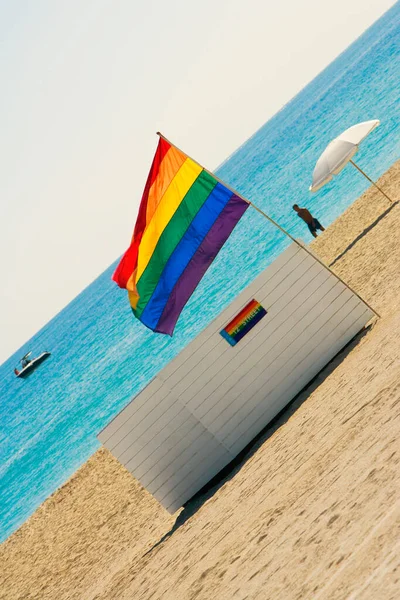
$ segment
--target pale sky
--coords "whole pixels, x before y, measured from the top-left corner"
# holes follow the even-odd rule
[[[391,6],[394,0],[337,0],[333,3],[319,0],[204,0],[195,3],[190,0],[0,0],[0,136],[0,256],[2,291],[0,299],[0,363],[13,353],[119,256],[129,244],[141,195],[157,142],[155,132],[159,130],[206,167],[214,169]]]

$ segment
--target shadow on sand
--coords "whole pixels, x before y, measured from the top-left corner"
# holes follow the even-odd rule
[[[356,335],[284,408],[238,455],[185,504],[183,510],[178,516],[172,528],[142,556],[148,555],[161,545],[169,538],[196,513],[203,504],[208,500],[227,482],[233,478],[256,452],[262,444],[272,436],[279,427],[286,423],[295,412],[330,374],[335,370],[354,348],[370,331],[373,327],[374,323],[367,326]]]
[[[373,222],[360,233],[329,265],[331,267],[338,261],[350,250],[366,235],[384,218],[386,217],[395,206],[399,204],[399,201],[395,201]]]

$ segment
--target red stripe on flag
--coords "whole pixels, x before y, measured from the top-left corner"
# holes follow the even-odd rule
[[[144,190],[140,205],[137,219],[130,247],[128,249],[123,256],[112,277],[119,287],[125,288],[129,279],[137,266],[138,252],[140,242],[147,225],[146,221],[147,203],[150,189],[158,174],[163,159],[170,148],[170,144],[162,138],[160,138]]]

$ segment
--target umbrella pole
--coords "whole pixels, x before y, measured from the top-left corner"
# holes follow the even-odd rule
[[[394,202],[377,184],[359,167],[354,161],[350,159],[350,161],[349,161],[365,178],[373,185],[388,199],[390,203]]]

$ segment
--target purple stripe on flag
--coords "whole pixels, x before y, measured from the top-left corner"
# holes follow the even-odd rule
[[[233,195],[214,223],[196,252],[180,277],[173,289],[163,311],[155,329],[156,332],[172,335],[175,326],[181,312],[207,270],[228,238],[235,226],[249,206],[249,204],[235,195]]]

